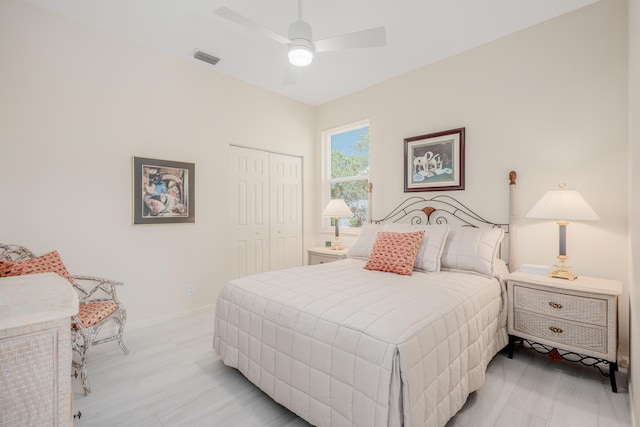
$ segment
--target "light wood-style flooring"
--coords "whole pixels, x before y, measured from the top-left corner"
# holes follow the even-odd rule
[[[108,343],[94,348],[90,356],[88,370],[93,394],[83,396],[80,379],[72,379],[74,394],[74,413],[81,412],[82,417],[74,422],[76,427],[106,426],[111,427],[124,426],[247,427],[252,426],[297,427],[310,425],[274,402],[235,370],[224,366],[212,349],[213,317],[212,313],[201,313],[127,332],[124,340],[132,353],[124,356],[116,343]],[[554,363],[532,351],[518,350],[511,361],[503,352],[497,355],[488,367],[486,384],[470,396],[462,410],[448,423],[446,427],[477,426],[545,426],[614,427],[631,425],[626,374],[618,372],[618,394],[611,393],[609,381],[594,369],[571,363]]]

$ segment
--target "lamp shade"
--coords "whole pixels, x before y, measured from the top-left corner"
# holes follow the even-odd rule
[[[332,199],[327,205],[322,213],[322,216],[333,217],[350,217],[354,215],[346,203],[341,199]]]
[[[562,186],[559,190],[552,190],[547,192],[533,207],[527,214],[526,217],[540,219],[563,220],[599,220],[599,216],[589,205],[577,190],[564,189]]]

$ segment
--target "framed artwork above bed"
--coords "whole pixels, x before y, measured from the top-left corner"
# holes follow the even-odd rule
[[[451,190],[464,190],[465,129],[464,127],[404,139],[404,192],[442,191]]]

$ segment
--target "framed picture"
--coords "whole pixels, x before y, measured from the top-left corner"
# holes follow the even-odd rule
[[[189,163],[134,157],[133,162],[134,170],[133,174],[134,188],[134,224],[179,223],[195,223],[195,199],[194,195],[195,167],[194,163]]]
[[[442,191],[449,190],[464,190],[464,178],[465,128],[458,128],[404,139],[404,192]]]

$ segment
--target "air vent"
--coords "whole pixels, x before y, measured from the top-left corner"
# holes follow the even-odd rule
[[[197,59],[208,63],[212,65],[216,65],[220,60],[221,59],[201,51],[196,51],[193,55],[193,57]]]

